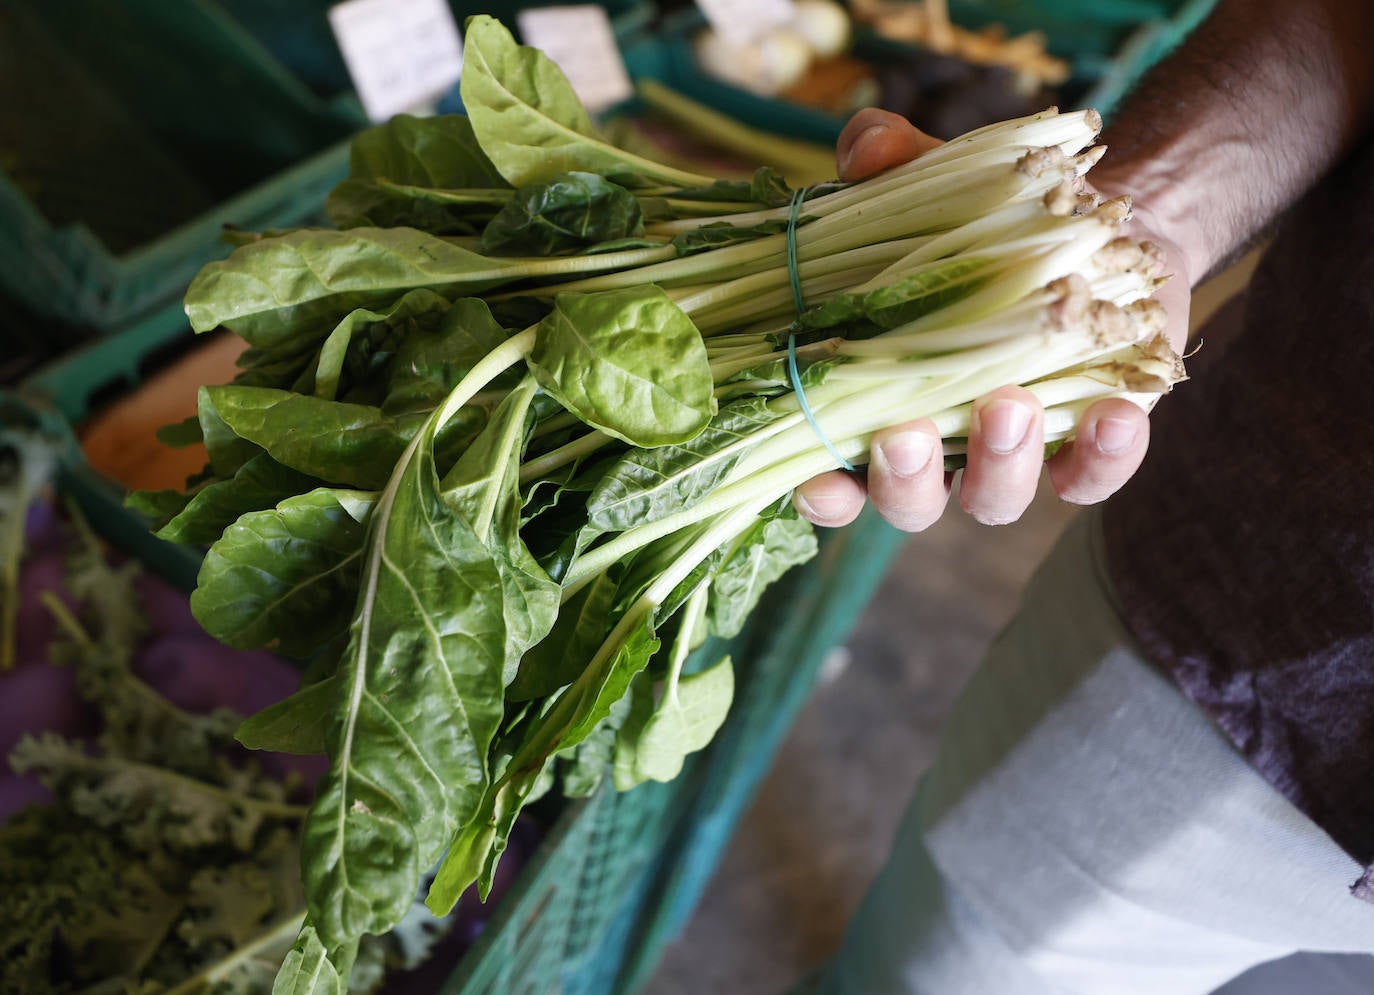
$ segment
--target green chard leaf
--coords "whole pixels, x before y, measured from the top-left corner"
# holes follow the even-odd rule
[[[518,815],[526,804],[546,791],[551,781],[548,771],[552,763],[550,759],[539,759],[526,767],[508,771],[497,783],[491,786],[478,807],[476,815],[455,835],[429,888],[425,903],[436,916],[447,915],[470,885],[477,881],[483,900],[489,895],[496,868]]]
[[[391,417],[374,406],[324,400],[277,389],[228,385],[202,388],[202,398],[208,398],[219,419],[238,440],[266,450],[279,463],[316,478],[366,489],[380,489],[387,481],[396,462],[423,421],[417,416]]]
[[[448,299],[430,290],[420,289],[407,292],[387,307],[375,310],[359,308],[346,315],[330,333],[321,347],[314,377],[314,396],[324,400],[336,400],[340,381],[355,334],[379,326],[394,328],[422,315],[444,314],[450,306]]]
[[[273,507],[285,499],[319,486],[319,479],[282,465],[264,451],[246,462],[230,479],[214,481],[197,490],[184,506],[155,531],[159,538],[183,544],[207,544],[219,539],[225,528],[247,513]]]
[[[673,199],[682,199],[747,204],[756,204],[762,207],[788,206],[793,192],[781,174],[770,166],[757,169],[750,180],[716,180],[708,185],[672,191],[668,196]]]
[[[242,722],[235,732],[235,738],[244,748],[299,755],[323,754],[326,750],[326,728],[328,717],[337,705],[338,680],[335,675],[302,688],[294,694],[262,710]]]
[[[326,199],[326,213],[337,228],[413,226],[435,234],[479,234],[483,222],[509,197],[510,189],[482,150],[467,118],[457,114],[423,117],[399,114],[385,123],[360,132],[353,140],[350,155],[350,175]]]
[[[162,426],[157,430],[156,435],[159,442],[171,448],[183,448],[204,442],[203,433],[198,418],[193,415],[180,422]]]
[[[747,226],[736,226],[726,222],[711,223],[674,236],[671,242],[681,257],[742,242],[753,241],[763,237],[784,234],[787,228],[787,221],[770,220]]]
[[[650,779],[640,769],[637,762],[639,739],[655,710],[653,676],[647,671],[634,676],[626,697],[629,702],[629,709],[617,732],[612,761],[612,772],[614,787],[619,791],[627,791]]]
[[[419,117],[403,114],[394,117],[384,124],[365,129],[354,138],[350,153],[350,177],[368,180],[386,179],[394,183],[433,188],[497,188],[507,185],[479,144],[469,119],[460,114]]]
[[[713,576],[707,614],[712,632],[724,638],[738,634],[766,588],[793,566],[806,562],[814,556],[818,548],[812,526],[789,511],[760,519],[735,542]]]
[[[608,176],[633,176],[672,186],[707,185],[711,179],[677,170],[619,149],[601,138],[560,68],[538,49],[517,45],[508,30],[491,16],[479,15],[467,20],[460,91],[477,139],[503,177],[517,188],[549,180],[565,172],[584,171]]]
[[[624,240],[643,235],[644,225],[638,201],[632,193],[594,173],[571,172],[520,189],[483,230],[481,245],[483,252],[493,255],[549,255],[580,250],[601,243]]]
[[[183,491],[179,490],[164,489],[155,491],[143,490],[130,492],[123,501],[124,507],[150,520],[154,531],[163,527],[181,512],[193,499],[198,492],[194,490]]]
[[[617,609],[626,610],[669,568],[679,560],[716,520],[708,519],[664,536],[643,547],[629,559],[617,594]],[[690,572],[654,608],[653,619],[655,626],[666,622],[707,582],[721,564],[727,552],[726,547],[717,547],[693,566]]]
[[[371,515],[361,588],[348,649],[339,666],[339,707],[329,720],[327,739],[332,766],[322,781],[304,829],[302,857],[310,914],[326,945],[390,929],[406,914],[423,872],[479,811],[488,791],[488,750],[503,721],[511,614],[523,606],[508,604],[501,563],[471,525],[445,500],[435,466],[433,420],[421,431]]]
[[[662,700],[635,739],[634,764],[637,776],[658,781],[671,781],[680,773],[686,756],[707,746],[724,722],[733,698],[734,686],[733,666],[730,657],[726,656],[708,669],[681,677],[675,685],[669,682]]]
[[[227,645],[240,649],[270,648],[293,657],[307,657],[347,630],[360,580],[366,521],[377,495],[320,488],[281,502],[276,508],[246,514],[228,527],[203,560],[191,601],[192,612],[208,633]]]
[[[409,289],[425,288],[451,296],[485,290],[522,275],[518,262],[493,260],[434,235],[411,228],[356,227],[345,231],[314,229],[295,231],[240,247],[226,259],[206,264],[192,281],[184,301],[193,329],[201,333],[223,325],[260,349],[272,349],[286,342],[321,341],[351,310],[384,307]]]
[[[619,729],[631,712],[631,694],[627,694],[612,705],[608,714],[580,744],[560,756],[563,792],[568,797],[590,797],[599,788],[612,764]]]
[[[700,434],[715,413],[714,382],[703,341],[693,322],[662,290],[652,285],[588,294],[558,294],[553,312],[538,325],[537,338],[529,362],[541,386],[583,421],[633,445],[651,447],[683,443]]]
[[[686,443],[649,449],[635,448],[608,469],[593,491],[587,503],[587,522],[600,530],[619,531],[657,520],[692,506],[711,493],[752,449],[749,438],[778,419],[762,398],[745,398],[722,407],[704,431]]]
[[[496,866],[518,812],[541,781],[546,767],[555,753],[576,747],[610,714],[612,707],[624,697],[630,682],[645,667],[660,645],[647,616],[641,616],[614,645],[605,645],[583,673],[546,714],[533,724],[523,745],[510,762],[504,776],[487,791],[473,817],[456,835],[430,889],[427,904],[437,914],[446,914],[469,884],[478,882],[483,896],[489,893]]]
[[[238,358],[239,369],[232,381],[235,385],[286,388],[290,388],[308,378],[313,378],[313,364],[317,357],[321,339],[313,336],[304,337],[305,345],[289,339],[272,349],[249,348]]]
[[[889,329],[914,320],[972,294],[990,280],[990,258],[960,258],[933,261],[890,285],[863,293],[840,294],[800,315],[792,326],[797,331],[830,328],[854,322],[871,323],[882,329]]]
[[[619,570],[598,576],[561,607],[549,636],[532,647],[519,662],[518,672],[507,691],[508,699],[522,701],[545,697],[576,680],[610,632],[619,584]]]
[[[216,404],[216,392],[224,389],[204,386],[199,388],[197,414],[208,456],[210,466],[215,476],[224,479],[232,478],[243,466],[256,456],[262,454],[263,448],[238,434],[221,415]]]
[[[589,256],[641,249],[656,249],[663,248],[666,244],[663,240],[649,237],[625,237],[596,243],[581,250],[578,255]]]
[[[515,677],[523,654],[546,637],[559,614],[560,588],[538,564],[520,536],[521,500],[517,484],[520,460],[531,423],[530,408],[536,389],[533,379],[527,379],[514,389],[493,415],[489,423],[440,483],[446,503],[464,517],[479,539],[486,543],[498,568],[504,591],[507,649],[502,683],[509,684]]]
[[[510,189],[444,190],[397,183],[385,179],[369,180],[351,178],[341,181],[326,198],[326,213],[339,229],[363,227],[412,227],[438,235],[477,236],[488,221],[510,197]]]
[[[485,302],[476,298],[461,298],[450,305],[435,328],[416,328],[404,338],[395,352],[389,366],[383,412],[394,415],[433,410],[478,362],[507,339],[507,333],[494,318]],[[516,369],[492,381],[491,388],[512,387],[520,371]]]
[[[332,957],[308,918],[301,929],[295,942],[285,958],[274,982],[271,995],[349,995],[348,977],[356,947],[356,940],[343,951],[335,951]]]

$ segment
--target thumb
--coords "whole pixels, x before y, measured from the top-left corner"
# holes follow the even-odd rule
[[[853,116],[841,132],[837,145],[837,162],[839,178],[846,181],[858,180],[895,165],[908,161],[941,144],[940,140],[922,132],[900,115],[874,108],[866,108]]]

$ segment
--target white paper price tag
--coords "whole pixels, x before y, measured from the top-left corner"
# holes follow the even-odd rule
[[[698,7],[710,23],[711,27],[728,42],[739,45],[749,44],[768,32],[791,22],[795,14],[793,0],[696,0]]]
[[[524,9],[517,14],[518,27],[525,43],[541,50],[561,68],[584,105],[594,114],[632,97],[633,89],[606,10],[597,4]]]
[[[382,122],[396,114],[414,110],[444,94],[460,77],[462,62],[461,36],[446,0],[346,0],[329,9],[329,19],[343,58],[368,117],[375,122]]]

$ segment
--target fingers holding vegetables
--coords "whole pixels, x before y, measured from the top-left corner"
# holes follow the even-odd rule
[[[940,518],[949,497],[951,475],[946,473],[939,430],[931,420],[925,419],[875,434],[870,456],[868,488],[875,506],[889,523],[904,531],[923,531]]]
[[[1149,419],[1141,409],[1127,401],[1114,398],[1096,403],[1084,416],[1074,440],[1068,443],[1046,463],[1056,491],[1062,500],[1077,504],[1092,504],[1104,500],[1120,489],[1139,467],[1147,449],[1149,437]]]
[[[977,398],[970,408],[967,438],[943,450],[964,468],[960,490],[960,506],[980,523],[1001,524],[1017,520],[1032,500],[1046,452],[1055,452],[1048,462],[1053,484],[1063,500],[1080,504],[1096,503],[1116,492],[1137,469],[1148,445],[1147,402],[1113,399],[1089,405],[1081,413],[1076,442],[1050,439],[1051,449],[1046,450],[1044,407],[1036,394],[1010,384]],[[826,474],[799,487],[796,502],[801,515],[819,526],[844,524],[856,517],[866,496],[885,520],[906,531],[921,531],[939,519],[947,499],[951,474],[931,472],[922,459],[925,443],[906,426],[901,436],[889,436],[893,428],[874,435],[865,482]],[[853,116],[836,145],[841,177],[852,180],[895,169],[943,145],[898,115],[870,108]],[[1117,237],[1098,250],[1092,261],[1111,271],[1145,274],[1167,306],[1151,312],[1147,320],[1178,349],[1186,337],[1188,298],[1185,280],[1167,287],[1162,277],[1165,254],[1154,241],[1137,241],[1150,235],[1138,221],[1126,228],[1135,238]],[[1128,197],[1105,202],[1081,180],[1046,194],[1045,205],[1062,214],[1096,213],[1120,223],[1131,219]],[[1120,323],[1116,313],[1099,308],[1097,318],[1104,327]],[[1082,158],[1095,160],[1101,151],[1089,150]],[[977,132],[958,140],[967,143]],[[1057,423],[1069,412],[1059,411]]]
[[[815,477],[801,485],[794,493],[793,501],[800,514],[812,523],[826,527],[841,527],[854,521],[862,510],[867,493],[864,481],[857,475],[840,471],[832,471]]]
[[[939,430],[931,419],[921,419],[875,432],[871,446],[869,462],[864,475],[830,471],[799,485],[793,499],[801,516],[822,527],[838,527],[849,523],[859,516],[866,499],[871,499],[875,509],[893,526],[905,532],[921,532],[940,519],[950,494],[952,475],[946,471]]]
[[[1006,524],[1019,519],[1034,497],[1044,457],[1044,410],[1033,394],[1020,387],[1005,387],[984,396],[973,404],[968,441],[968,463],[961,481],[960,502],[965,511],[983,524]]]

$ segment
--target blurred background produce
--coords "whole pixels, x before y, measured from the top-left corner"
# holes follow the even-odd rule
[[[877,106],[909,117],[933,135],[947,139],[989,123],[1035,112],[1060,101],[1057,88],[1071,79],[1070,63],[1048,53],[1045,33],[1031,30],[1012,37],[1005,26],[995,22],[975,32],[952,22],[945,0],[894,3],[887,0],[855,0],[847,8],[830,0],[797,0],[792,20],[747,42],[735,41],[708,25],[697,31],[693,43],[697,63],[705,73],[762,97],[776,98],[837,115],[849,115],[866,106]]]
[[[15,624],[6,626],[0,685],[0,753],[8,762],[0,773],[0,991],[40,995],[74,992],[227,992],[266,995],[304,910],[296,857],[300,824],[325,758],[248,752],[232,738],[241,718],[293,692],[301,677],[299,670],[269,653],[232,651],[206,635],[192,617],[186,595],[131,561],[111,555],[78,512],[55,503],[51,484],[61,459],[57,441],[11,425],[0,431],[0,528],[4,535],[4,603]],[[363,944],[354,992],[434,990],[474,942],[543,833],[530,817],[512,838],[512,851],[486,906],[467,894],[452,915],[438,921],[421,905],[393,934]]]

